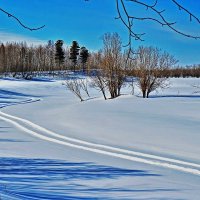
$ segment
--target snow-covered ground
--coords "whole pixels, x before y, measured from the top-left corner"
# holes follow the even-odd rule
[[[9,79],[0,79],[0,104],[2,108],[0,114],[0,194],[2,199],[64,199],[123,199],[153,199],[169,200],[187,199],[198,200],[200,195],[200,93],[195,93],[196,89],[191,85],[200,85],[200,79],[193,78],[170,79],[170,87],[166,90],[154,92],[148,100],[140,97],[139,89],[135,88],[135,96],[131,95],[127,87],[123,89],[123,94],[120,98],[105,101],[97,91],[91,89],[91,99],[81,103],[73,94],[66,90],[62,80],[51,80],[47,79],[28,81]]]

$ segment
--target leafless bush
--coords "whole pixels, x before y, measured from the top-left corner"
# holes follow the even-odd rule
[[[73,79],[69,80],[65,81],[65,82],[64,86],[65,84],[67,88],[68,89],[74,94],[82,101],[80,102],[84,101],[83,96],[81,91],[84,91],[87,95],[89,98],[90,96],[88,88],[89,86],[88,87],[88,82],[86,78],[86,80],[82,79]]]
[[[82,90],[86,93],[89,98],[90,96],[88,89],[88,83],[87,79],[85,80],[84,81],[83,79],[79,81],[79,83],[81,87]]]
[[[193,91],[194,94],[199,93],[200,93],[200,84],[198,85],[192,85],[195,89],[194,93]]]
[[[85,100],[84,99],[83,100],[81,92],[82,86],[83,85],[81,85],[79,80],[75,79],[66,81],[65,80],[65,84],[67,88],[68,89],[79,98],[81,102]]]
[[[93,87],[97,89],[101,92],[102,92],[103,95],[105,100],[107,100],[106,93],[106,79],[102,76],[98,74],[96,76],[92,77],[92,85],[91,83],[92,87]]]

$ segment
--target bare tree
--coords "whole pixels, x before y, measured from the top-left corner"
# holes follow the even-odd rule
[[[163,53],[160,49],[152,47],[142,47],[142,46],[138,48],[138,53],[134,62],[136,75],[138,79],[138,85],[142,92],[143,96],[143,98],[148,98],[150,93],[155,90],[159,88],[164,88],[168,85],[166,83],[167,77],[165,77],[165,71],[177,63],[177,61],[174,57],[169,54],[165,52]]]
[[[126,51],[124,54],[122,51],[122,42],[120,36],[116,33],[107,33],[102,36],[103,42],[103,49],[96,54],[95,55],[94,59],[95,58],[93,62],[97,68],[96,73],[95,71],[95,76],[92,76],[93,83],[93,87],[99,89],[99,91],[101,91],[103,95],[105,100],[107,99],[106,94],[107,90],[110,94],[110,98],[115,98],[121,95],[121,89],[125,81],[126,73]],[[93,56],[91,53],[91,58],[93,58]]]
[[[1,44],[0,49],[0,69],[1,73],[6,71],[5,68],[6,64],[7,66],[6,61],[6,49],[4,44]]]
[[[111,98],[115,98],[121,95],[120,94],[120,93],[122,85],[123,85],[125,76],[123,67],[123,55],[121,51],[122,45],[121,39],[119,35],[116,33],[110,34],[112,33],[105,33],[103,37],[103,41],[104,47],[102,51],[101,66],[101,74],[106,80],[106,87],[108,88]]]
[[[87,71],[88,73],[92,72],[92,71],[100,68],[100,65],[102,57],[102,51],[100,50],[97,52],[90,52],[90,55],[88,59],[87,66]]]
[[[59,67],[56,63],[54,58],[55,56],[55,48],[54,44],[51,40],[47,45],[43,45],[33,46],[27,45],[25,41],[20,43],[14,42],[2,44],[0,42],[0,72],[6,74],[12,74],[15,78],[16,76],[26,78],[30,78],[35,75],[38,75],[43,72],[48,73],[52,72],[57,70],[62,72],[63,68],[66,69],[70,62],[69,63],[69,58],[66,58],[64,64]],[[53,74],[56,73],[55,71]]]

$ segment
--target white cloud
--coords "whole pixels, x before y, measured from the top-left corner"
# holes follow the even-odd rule
[[[2,43],[9,42],[25,42],[29,45],[33,45],[46,44],[47,42],[42,40],[36,39],[38,38],[23,36],[25,35],[16,34],[8,32],[7,32],[4,30],[0,29],[0,42],[4,42]]]

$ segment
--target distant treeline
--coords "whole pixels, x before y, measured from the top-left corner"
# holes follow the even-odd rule
[[[0,73],[5,75],[10,74],[14,77],[20,76],[24,78],[28,79],[37,74],[45,71],[46,72],[52,73],[55,71],[74,70],[78,70],[82,67],[85,67],[85,62],[89,63],[88,59],[89,55],[88,50],[84,47],[79,47],[77,42],[74,41],[73,42],[71,47],[63,47],[63,40],[58,40],[55,44],[53,41],[49,41],[46,45],[33,46],[29,46],[26,42],[16,43],[18,42],[6,43],[7,44],[0,43]],[[74,50],[74,42],[77,45]]]
[[[196,65],[184,66],[185,67],[179,66],[170,68],[162,70],[161,75],[161,77],[168,77],[166,78],[173,77],[177,78],[182,77],[184,78],[189,77],[194,77],[199,78],[200,76],[200,64]],[[136,68],[135,70],[134,67],[130,72],[131,75],[136,76],[137,76],[138,72]],[[159,69],[158,70],[159,72]]]
[[[20,76],[24,78],[28,79],[36,74],[46,71],[44,72],[52,73],[56,71],[75,70],[82,70],[89,73],[91,69],[99,69],[102,57],[102,51],[100,50],[97,52],[90,52],[84,47],[80,48],[77,42],[75,41],[72,42],[72,46],[64,48],[61,40],[59,40],[55,43],[52,41],[48,41],[46,45],[32,46],[28,45],[24,42],[19,43],[15,42],[3,44],[2,42],[0,45],[0,73],[5,75],[10,73],[14,77]],[[199,65],[195,65],[183,67],[179,66],[162,70],[162,77],[200,77],[200,63]],[[137,69],[135,69],[134,62],[129,62],[133,64],[128,67],[127,71],[131,72],[131,75],[138,75]],[[124,66],[122,70],[126,69]]]
[[[166,76],[171,77],[195,77],[199,78],[200,76],[200,64],[196,65],[194,65],[182,67],[178,66],[180,67],[173,68],[166,71]]]

